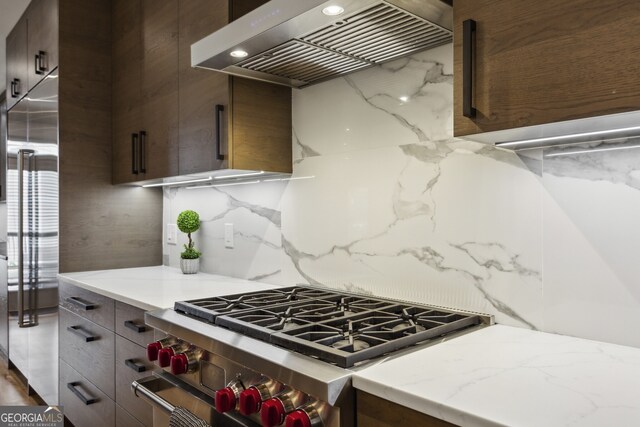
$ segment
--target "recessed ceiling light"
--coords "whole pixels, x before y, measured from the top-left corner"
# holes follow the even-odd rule
[[[403,102],[407,102],[409,99],[409,97],[407,96],[403,96],[399,97],[399,100]]]
[[[246,51],[238,49],[238,50],[231,51],[230,54],[232,57],[241,58],[248,56],[248,54]]]
[[[325,7],[322,11],[322,13],[328,16],[336,16],[341,14],[344,12],[344,8],[340,6],[336,5],[332,5]]]

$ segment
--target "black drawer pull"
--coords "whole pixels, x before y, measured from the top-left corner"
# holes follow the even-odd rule
[[[84,339],[86,341],[84,342],[89,342],[96,341],[99,337],[91,334],[90,332],[84,330],[79,326],[70,326],[66,328],[70,332]]]
[[[123,323],[125,327],[134,331],[137,333],[142,333],[146,331],[146,325],[139,325],[130,320],[128,320]]]
[[[79,382],[70,382],[72,383],[67,383],[67,385],[68,389],[72,391],[85,405],[89,405],[97,402],[99,400],[98,399],[91,397],[86,397],[77,387],[81,385],[81,383]]]
[[[90,302],[82,298],[78,297],[69,297],[65,299],[67,300],[66,301],[72,304],[82,308],[86,311],[91,310],[93,310],[97,308],[97,304],[93,303]]]
[[[474,77],[473,72],[475,48],[476,21],[469,19],[463,22],[463,100],[463,117],[472,118],[476,117],[476,109],[473,105],[473,95],[474,91],[473,86]]]
[[[126,359],[125,362],[126,365],[133,370],[139,373],[144,372],[146,371],[146,367],[141,363],[138,363],[133,360],[135,359]]]

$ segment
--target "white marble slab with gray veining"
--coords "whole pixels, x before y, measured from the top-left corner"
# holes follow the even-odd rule
[[[633,426],[640,424],[640,349],[498,325],[494,325],[377,365],[357,373],[353,378],[353,384],[358,389],[463,427],[549,427],[572,426],[576,427]]]

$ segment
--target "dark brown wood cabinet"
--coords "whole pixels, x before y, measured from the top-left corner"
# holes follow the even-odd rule
[[[178,10],[178,0],[142,0],[142,41],[143,45],[142,60],[142,124],[140,138],[141,172],[146,180],[178,175]]]
[[[434,417],[419,412],[367,393],[358,390],[356,395],[357,397],[357,427],[386,427],[409,426],[432,427],[455,427],[455,425]]]
[[[459,136],[636,110],[640,110],[640,87],[637,83],[638,68],[636,59],[640,53],[640,38],[637,30],[640,25],[640,3],[633,0],[607,0],[595,2],[587,0],[556,1],[552,0],[529,1],[523,0],[455,0],[454,5],[454,135]],[[472,61],[472,99],[477,115],[471,119],[463,114],[463,22],[470,19],[476,21],[476,30],[471,44],[475,46]]]
[[[27,62],[27,21],[23,16],[6,38],[6,89],[7,109],[9,109],[25,95],[27,91],[28,81]]]
[[[179,29],[179,86],[180,90],[179,111],[179,174],[187,174],[220,169],[224,167],[224,163],[215,154],[216,122],[215,105],[228,106],[230,88],[228,75],[191,67],[191,44],[227,24],[229,13],[229,0],[182,0],[180,4]]]
[[[28,72],[28,86],[29,90],[39,83],[44,76],[48,74],[58,66],[58,0],[32,0],[26,11],[28,31],[27,58],[28,62],[27,70]]]
[[[177,175],[178,113],[178,99],[177,22],[178,0],[114,0],[112,7],[112,28],[113,88],[112,92],[113,142],[113,182],[117,184]]]
[[[142,92],[141,88],[142,76],[142,62],[141,0],[114,0],[112,4],[112,115],[113,141],[113,181],[117,183],[130,181],[133,175],[140,173],[138,157],[139,127],[142,121],[142,110],[141,106]]]
[[[7,38],[6,43],[7,67],[6,84],[8,96],[8,108],[10,108],[17,102],[33,87],[58,66],[58,0],[32,0],[22,16]]]
[[[266,1],[191,0],[135,1],[114,0],[113,31],[114,84],[113,88],[114,184],[125,183],[218,170],[227,168],[291,172],[291,89],[261,82],[233,78],[225,74],[191,67],[190,48],[192,44]],[[129,52],[138,51],[142,62],[136,63]]]

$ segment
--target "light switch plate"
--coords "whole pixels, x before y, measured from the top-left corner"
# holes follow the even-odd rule
[[[175,224],[167,224],[166,234],[166,238],[167,244],[176,245],[177,243],[177,225]]]
[[[234,230],[233,223],[225,223],[224,226],[224,239],[225,247],[228,248],[234,248]]]

